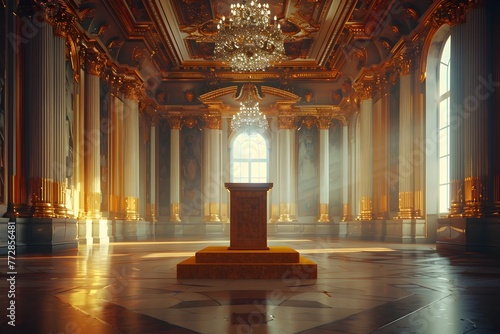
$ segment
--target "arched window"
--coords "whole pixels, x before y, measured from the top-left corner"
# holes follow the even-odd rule
[[[243,132],[236,135],[231,146],[231,182],[238,183],[263,183],[268,182],[269,158],[268,147],[266,139],[260,134],[254,133],[250,134]]]
[[[439,104],[438,113],[438,136],[439,140],[438,157],[439,202],[438,207],[439,213],[445,213],[449,211],[449,206],[450,180],[449,176],[450,164],[450,144],[449,140],[450,134],[450,75],[451,43],[451,39],[449,36],[445,43],[441,53],[439,65],[439,83],[438,87],[439,95],[438,100]]]

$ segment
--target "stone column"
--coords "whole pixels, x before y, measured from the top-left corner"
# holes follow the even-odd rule
[[[318,118],[319,138],[319,171],[320,193],[320,197],[319,202],[320,202],[318,222],[330,222],[329,211],[329,141],[329,129],[331,118],[328,114],[328,116],[321,116]]]
[[[344,123],[342,130],[342,202],[343,204],[341,221],[348,221],[353,219],[352,214],[352,205],[350,200],[353,186],[350,165],[349,142],[349,127],[347,123]]]
[[[124,141],[124,129],[123,125],[124,113],[124,108],[123,95],[120,91],[121,85],[121,78],[115,78],[112,83],[112,89],[114,93],[112,96],[110,122],[111,122],[110,141],[110,172],[109,174],[111,179],[110,182],[110,218],[120,220],[125,219],[125,213],[123,205],[124,201],[123,193],[124,173],[124,152],[125,148]]]
[[[100,182],[101,178],[100,171],[100,103],[100,80],[99,76],[104,66],[104,59],[96,52],[88,48],[83,55],[85,63],[84,112],[84,164],[85,168],[84,175],[84,181],[85,185],[84,194],[85,201],[84,206],[85,217],[88,219],[100,219],[102,215],[100,210],[101,206],[101,187]]]
[[[493,73],[491,46],[493,42],[490,29],[492,23],[489,19],[488,10],[484,5],[468,12],[464,28],[462,41],[465,46],[464,58],[465,66],[463,67],[464,77],[464,154],[465,167],[464,172],[464,195],[465,203],[464,216],[469,217],[483,217],[489,214],[492,207],[493,174],[491,168],[491,144],[494,137],[490,131],[494,131],[491,126],[493,111],[491,86],[486,83]],[[452,44],[461,42],[452,40]]]
[[[125,210],[126,220],[139,220],[139,125],[138,92],[135,83],[125,84],[124,101],[124,162],[123,170],[124,174],[124,186]]]
[[[411,70],[414,68],[413,53],[409,52],[401,57],[400,64],[400,132],[399,139],[400,143],[399,156],[399,206],[398,219],[413,219],[420,218],[421,212],[419,209],[421,201],[421,192],[416,191],[415,187],[416,175],[416,162],[414,158],[416,134],[415,121],[414,99],[419,97],[415,91],[415,72]]]
[[[180,206],[180,139],[181,117],[177,116],[169,116],[169,122],[171,129],[171,157],[170,182],[171,180],[170,188],[171,194],[170,199],[171,215],[170,220],[173,222],[181,222],[180,211],[181,213]]]
[[[52,26],[47,23],[39,24],[38,33],[33,36],[26,47],[26,66],[25,70],[26,92],[26,114],[29,118],[29,133],[30,161],[31,211],[34,218],[50,218],[55,217],[54,206],[54,187],[53,170],[55,138],[54,113],[55,84],[54,77],[54,35]]]
[[[365,88],[362,97],[360,111],[360,163],[359,172],[361,202],[360,203],[360,214],[358,218],[360,220],[373,220],[373,102],[371,89]]]
[[[220,202],[221,186],[220,182],[221,168],[221,119],[220,115],[207,115],[205,118],[205,126],[204,130],[206,134],[205,138],[207,143],[206,150],[208,175],[204,185],[204,193],[208,202],[209,222],[216,222],[220,221]]]
[[[389,167],[388,162],[388,136],[389,132],[388,125],[388,116],[389,112],[388,107],[388,93],[387,95],[383,89],[387,87],[382,82],[382,89],[380,98],[374,103],[373,117],[374,119],[374,168],[373,176],[374,196],[374,214],[376,219],[387,219],[389,210],[388,203],[388,183],[389,185],[388,171]]]
[[[278,221],[281,222],[292,222],[291,218],[293,206],[291,199],[291,166],[293,163],[291,157],[293,148],[292,141],[292,137],[295,130],[294,118],[291,116],[278,116],[278,148],[279,152],[278,169],[280,171],[279,176],[279,200],[280,204],[279,211],[280,213]]]
[[[149,137],[150,152],[149,167],[148,165],[150,176],[150,201],[147,205],[147,213],[151,222],[156,222],[157,220],[156,190],[156,140],[157,142],[156,125],[154,118],[150,128],[150,139]]]

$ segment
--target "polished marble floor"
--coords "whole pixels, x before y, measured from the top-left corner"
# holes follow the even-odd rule
[[[434,245],[405,245],[325,238],[270,239],[267,244],[290,246],[318,264],[318,280],[285,277],[275,280],[176,280],[176,264],[208,245],[227,245],[227,240],[197,240],[182,238],[152,242],[111,243],[107,245],[80,245],[78,250],[46,255],[24,255],[16,258],[15,293],[15,328],[9,325],[7,315],[8,289],[7,280],[3,280],[0,289],[1,310],[0,333],[90,334],[111,333],[204,333],[216,334],[305,333],[309,334],[360,333],[500,333],[500,259],[478,254],[437,253]],[[7,270],[7,259],[1,256],[0,269],[5,278]]]

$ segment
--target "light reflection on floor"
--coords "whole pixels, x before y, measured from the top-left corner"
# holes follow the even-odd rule
[[[500,331],[500,260],[477,254],[444,254],[436,252],[434,245],[409,245],[314,238],[269,239],[268,245],[288,245],[318,264],[318,279],[244,280],[176,280],[176,264],[208,245],[226,245],[226,240],[196,240],[177,238],[158,242],[123,242],[104,245],[81,245],[78,250],[48,255],[21,256],[17,258],[16,303],[16,328],[7,325],[7,318],[2,316],[0,333],[211,333],[277,333],[281,334],[294,333],[493,333]],[[4,283],[0,288],[0,294],[6,297],[7,287]],[[1,297],[0,308],[6,310],[5,298]]]

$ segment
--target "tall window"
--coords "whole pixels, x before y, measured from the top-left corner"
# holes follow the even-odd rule
[[[267,143],[264,137],[260,134],[250,134],[243,132],[235,136],[232,144],[231,155],[231,181],[237,183],[259,183],[268,182],[268,167],[269,159]]]
[[[450,132],[450,76],[451,38],[448,38],[445,44],[441,54],[439,66],[439,88],[438,128],[439,136],[438,161],[439,169],[438,173],[439,185],[439,212],[444,213],[449,211],[449,202],[450,182],[449,178],[450,160],[449,162],[450,148],[449,138]]]

